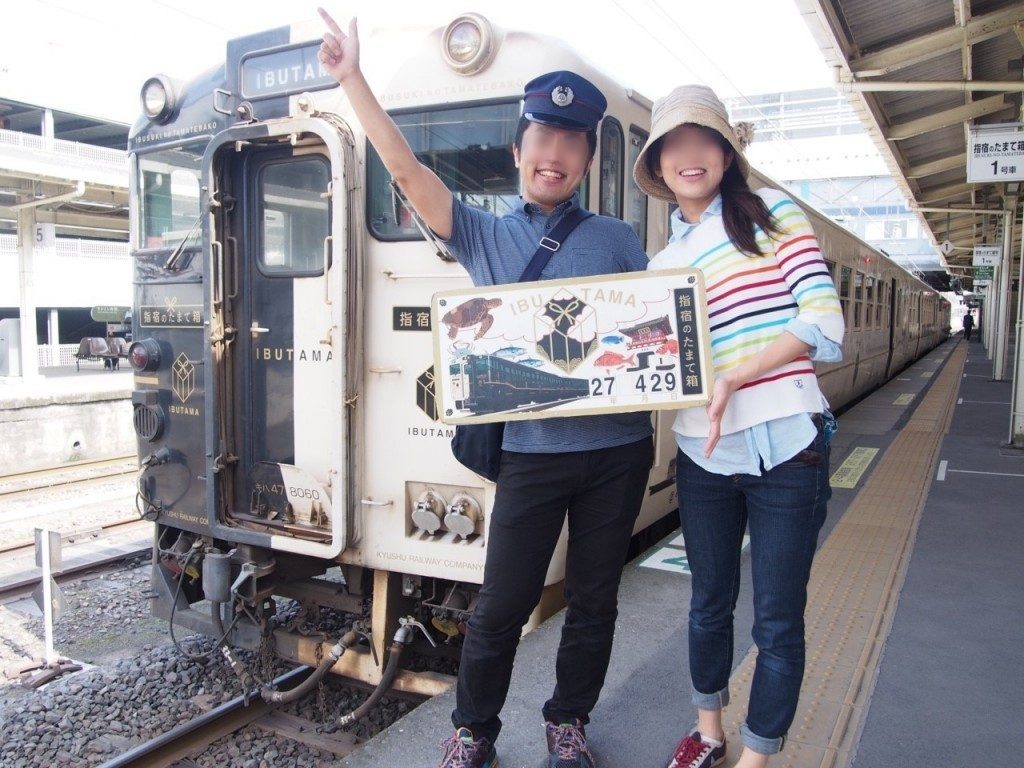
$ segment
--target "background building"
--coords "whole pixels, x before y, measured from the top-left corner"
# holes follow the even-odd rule
[[[128,243],[128,190],[127,125],[51,108],[0,98],[0,319],[18,318],[22,321],[21,348],[37,343],[36,368],[70,363],[81,337],[104,335],[105,325],[89,318],[92,306],[131,306],[131,267]],[[22,366],[22,372],[31,375],[31,359]]]

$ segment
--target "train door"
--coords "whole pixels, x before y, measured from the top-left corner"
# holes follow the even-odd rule
[[[212,285],[214,310],[219,301],[230,340],[221,358],[217,410],[223,426],[222,440],[229,448],[222,452],[220,490],[222,524],[259,533],[270,548],[332,558],[346,546],[349,466],[346,402],[346,269],[345,248],[335,252],[334,242],[346,243],[346,200],[344,193],[345,156],[335,131],[307,127],[301,132],[292,125],[288,135],[233,140],[216,154],[210,170],[221,210],[213,236],[212,257],[223,282]]]
[[[888,324],[889,328],[888,351],[885,378],[887,382],[894,375],[893,366],[894,351],[897,340],[896,335],[898,322],[897,321],[897,281],[891,278],[887,295],[888,303]]]

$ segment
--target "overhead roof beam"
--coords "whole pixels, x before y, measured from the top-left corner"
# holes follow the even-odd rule
[[[59,227],[63,226],[81,229],[94,229],[127,233],[129,224],[128,216],[120,216],[89,214],[71,213],[63,211],[50,211],[42,210],[37,212],[37,223],[53,223]],[[0,206],[0,219],[11,220],[16,220],[17,214],[8,206]]]
[[[947,185],[922,190],[917,202],[926,204],[945,200],[969,193],[973,190],[974,185],[966,183],[955,183]]]
[[[979,231],[981,224],[972,222],[966,223],[959,221],[950,224],[949,234],[946,234],[945,223],[941,221],[937,221],[931,220],[929,223],[933,232],[937,238],[944,235],[949,238],[952,233],[972,232],[973,233]]]
[[[948,53],[959,50],[965,45],[971,45],[997,36],[1024,22],[1024,9],[1019,4],[1009,8],[975,17],[962,26],[955,26],[934,32],[873,52],[850,58],[849,67],[855,75],[863,77],[879,76]]]
[[[901,123],[894,124],[882,130],[885,138],[891,140],[899,140],[906,139],[997,112],[1007,108],[1003,95],[999,94],[932,115]]]
[[[949,219],[942,215],[930,214],[925,214],[933,218],[927,218],[928,222],[937,233],[944,231],[947,225],[951,229],[962,229],[970,227],[978,227],[982,226],[981,217],[966,218],[958,215],[950,215]]]
[[[930,161],[911,166],[906,173],[906,178],[919,178],[961,168],[966,168],[966,152],[940,158]]]
[[[946,233],[942,230],[938,230],[937,234],[941,233],[945,238],[955,242],[962,242],[965,238],[974,240],[979,236],[979,232],[974,227],[965,227],[953,229]]]

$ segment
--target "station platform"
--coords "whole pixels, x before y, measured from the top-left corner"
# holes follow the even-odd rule
[[[111,371],[94,362],[86,362],[79,371],[72,367],[40,368],[39,376],[29,379],[18,377],[0,377],[0,410],[30,407],[56,403],[91,402],[102,400],[130,398],[133,387],[132,368],[126,363],[117,370]]]
[[[136,450],[136,438],[132,425],[132,404],[133,375],[129,365],[114,371],[102,369],[102,364],[89,362],[79,372],[72,367],[40,369],[40,375],[29,379],[18,377],[0,377],[0,444],[18,446],[18,450],[5,456],[0,475],[12,475],[57,467],[73,463],[101,460],[134,454]]]
[[[991,365],[980,344],[953,337],[842,415],[832,446],[833,495],[812,574],[807,612],[807,668],[799,708],[784,749],[770,764],[779,768],[1019,765],[1017,702],[1024,668],[1024,628],[1018,604],[1024,589],[1024,514],[1024,452],[1003,447],[1009,423],[1010,383],[991,381]],[[690,590],[683,542],[678,531],[625,566],[616,639],[606,685],[588,727],[589,743],[601,768],[665,767],[679,738],[697,721],[691,702],[685,627]],[[541,707],[552,691],[562,612],[522,639],[497,747],[502,768],[533,768],[546,765]],[[339,764],[348,768],[369,768],[383,765],[436,766],[440,740],[449,735],[454,689],[419,706]],[[753,615],[748,554],[744,556],[742,586],[735,618],[735,665],[730,684],[733,703],[725,710],[730,766],[736,763],[742,747],[737,728],[744,717],[756,652],[750,637]]]

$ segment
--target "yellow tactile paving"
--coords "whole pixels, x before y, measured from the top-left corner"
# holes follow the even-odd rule
[[[889,632],[926,495],[935,470],[939,446],[949,424],[966,354],[965,345],[959,345],[908,423],[885,452],[856,497],[821,548],[813,565],[806,612],[807,664],[800,704],[783,752],[771,760],[772,768],[842,768],[849,765],[873,688],[883,644]],[[730,682],[733,704],[726,713],[726,729],[731,747],[727,766],[735,765],[742,747],[737,729],[745,714],[756,655],[754,647],[737,668]]]

